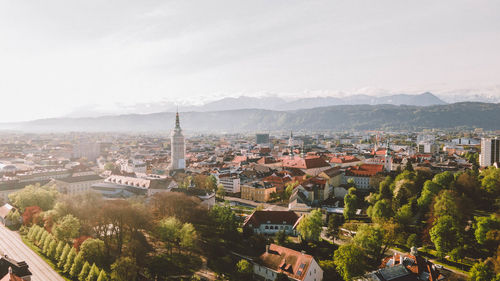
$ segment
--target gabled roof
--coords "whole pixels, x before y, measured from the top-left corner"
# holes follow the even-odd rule
[[[361,165],[347,168],[346,175],[359,176],[373,176],[377,174],[378,173],[383,172],[384,168],[384,165],[378,164],[363,164]]]
[[[291,277],[299,280],[303,280],[313,260],[312,256],[284,247],[274,244],[269,245],[269,249],[260,256],[257,261],[260,264],[275,271],[284,273]]]
[[[283,161],[283,167],[291,168],[308,169],[327,167],[331,166],[326,162],[326,161],[319,157],[312,157],[302,158],[296,157],[298,158],[284,158]]]
[[[258,227],[262,224],[270,223],[271,224],[290,225],[294,225],[297,220],[298,220],[299,216],[295,212],[291,211],[255,211],[249,216],[248,216],[243,225],[243,227],[249,226],[250,224],[254,227]]]

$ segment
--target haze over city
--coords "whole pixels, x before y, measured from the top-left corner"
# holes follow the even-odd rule
[[[454,95],[450,102],[478,94],[495,98],[500,97],[498,74],[500,70],[500,23],[497,12],[500,8],[499,1],[423,1],[413,2],[391,1],[241,1],[82,1],[75,3],[64,1],[5,1],[0,4],[0,36],[2,40],[0,56],[0,90],[3,108],[0,119],[5,122],[64,116],[83,116],[101,114],[142,113],[134,106],[162,102],[183,105],[197,104],[226,97],[275,95],[295,98],[315,96],[348,96],[352,94],[384,95],[400,93],[415,94],[430,91],[439,96]]]

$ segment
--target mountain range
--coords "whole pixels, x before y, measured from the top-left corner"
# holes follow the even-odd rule
[[[332,130],[336,131],[381,129],[386,130],[416,130],[430,128],[483,128],[489,130],[500,130],[500,104],[472,102],[426,106],[392,105],[385,104],[377,105],[341,105],[317,107],[310,109],[290,110],[284,111],[261,109],[242,109],[200,112],[181,112],[181,127],[188,132],[239,132],[293,130]],[[175,112],[161,112],[163,113],[117,115],[111,116],[75,118],[59,118],[43,119],[26,122],[0,124],[0,129],[39,132],[58,132],[79,131],[102,132],[106,131],[115,132],[168,132],[174,127]]]
[[[374,105],[383,104],[425,106],[447,104],[432,93],[427,92],[416,95],[403,94],[380,96],[358,95],[352,95],[348,97],[312,97],[296,99],[273,96],[259,97],[239,96],[241,97],[228,97],[205,103],[201,105],[182,104],[179,109],[184,112],[189,111],[203,112],[244,109],[263,109],[283,111],[315,108],[320,107],[340,105],[357,105],[361,104]],[[176,111],[177,105],[171,102],[160,102],[156,103],[142,103],[126,106],[121,105],[112,110],[103,110],[96,106],[94,107],[89,106],[83,107],[64,117],[82,117],[112,115],[118,114],[117,110],[120,110],[119,114],[140,114],[172,111]]]

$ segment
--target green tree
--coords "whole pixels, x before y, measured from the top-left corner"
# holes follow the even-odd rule
[[[500,218],[494,214],[488,217],[475,217],[476,222],[475,226],[475,230],[474,234],[476,239],[479,244],[485,244],[487,241],[487,233],[493,230],[497,230],[500,229]]]
[[[343,216],[332,214],[329,219],[328,222],[327,231],[327,235],[332,238],[338,237],[338,235],[340,227],[343,223]]]
[[[451,172],[447,171],[440,173],[435,175],[432,181],[439,185],[443,188],[450,188],[454,180],[454,176]]]
[[[422,192],[420,197],[418,198],[417,203],[420,209],[421,208],[428,208],[432,202],[435,196],[442,190],[442,186],[430,180],[427,180],[424,184]]]
[[[180,236],[180,246],[185,249],[191,249],[195,246],[196,238],[197,240],[197,235],[196,231],[194,227],[191,223],[184,223],[181,229],[179,234]]]
[[[182,223],[174,217],[170,217],[162,219],[159,223],[157,231],[159,235],[160,239],[162,239],[166,243],[170,253],[172,252],[172,248],[177,245],[180,237],[180,231],[182,227]]]
[[[479,262],[474,264],[471,268],[469,272],[469,280],[472,281],[490,281],[494,280],[495,276],[495,274],[493,271],[488,265],[483,262]]]
[[[45,237],[49,234],[45,229],[41,228],[41,229],[35,238],[35,244],[39,245],[44,242]]]
[[[358,201],[357,195],[355,193],[356,189],[354,187],[349,188],[348,192],[345,196],[344,199],[344,207],[343,214],[345,219],[348,220],[353,219],[356,213],[356,212]]]
[[[456,193],[450,190],[442,190],[439,194],[435,199],[434,208],[434,215],[438,217],[447,215],[455,218],[460,221],[463,216],[463,212],[460,209],[458,203],[460,200]]]
[[[85,281],[97,281],[98,277],[99,277],[100,271],[98,267],[97,267],[95,263],[92,264],[94,265],[92,265]]]
[[[334,261],[337,271],[342,276],[344,280],[351,280],[353,277],[358,276],[364,273],[366,268],[366,258],[363,249],[358,246],[354,244],[346,244],[339,247],[334,253]]]
[[[49,236],[48,234],[43,242],[42,247],[42,252],[46,255],[48,256],[49,247],[51,243],[53,240],[52,234],[51,236],[49,233]]]
[[[489,167],[489,168],[482,171],[481,174],[481,188],[487,193],[491,196],[499,196],[500,192],[500,169],[494,168],[496,167]]]
[[[366,253],[370,255],[373,259],[378,260],[382,247],[384,236],[383,230],[380,227],[363,224],[358,229],[353,241],[356,245],[364,249]]]
[[[63,266],[62,267],[65,273],[67,273],[71,275],[69,276],[74,276],[71,272],[71,270],[74,264],[75,259],[77,255],[75,248],[71,247],[71,248],[66,258],[66,260]],[[82,260],[83,262],[83,259]]]
[[[54,205],[56,199],[59,193],[57,191],[54,187],[42,187],[38,184],[36,185],[29,185],[22,189],[9,195],[9,198],[11,202],[22,210],[29,206],[39,206],[44,211],[52,209]]]
[[[55,239],[52,239],[50,243],[47,251],[47,255],[50,259],[55,260],[56,260],[56,257],[57,243]]]
[[[83,259],[89,262],[90,263],[95,263],[98,265],[103,266],[105,261],[105,245],[103,241],[99,239],[97,239],[89,238],[84,241],[80,247],[80,252],[83,256]]]
[[[400,208],[397,212],[395,216],[397,220],[400,224],[404,226],[408,226],[412,223],[413,219],[413,215],[411,203],[408,203]]]
[[[78,278],[79,275],[82,270],[83,266],[85,262],[82,252],[80,251],[75,257],[71,267],[70,274],[74,279]],[[69,262],[69,259],[68,260]]]
[[[379,185],[379,192],[380,198],[378,199],[391,199],[393,196],[391,188],[391,186],[393,183],[393,179],[389,176],[387,176]]]
[[[430,231],[431,240],[434,244],[437,251],[439,257],[444,257],[448,253],[461,244],[462,238],[462,231],[453,217],[446,215],[447,216],[438,217]]]
[[[237,228],[239,225],[238,219],[232,210],[230,206],[226,205],[223,206],[215,205],[209,212],[210,217],[212,218],[216,225],[216,229],[221,232],[227,237],[232,235],[237,232]]]
[[[108,281],[110,280],[107,274],[104,269],[101,269],[101,270],[98,277],[97,281]]]
[[[62,241],[63,241],[67,242],[69,239],[78,237],[79,232],[80,228],[80,222],[77,218],[70,214],[69,214],[60,219],[59,221],[55,226],[53,230],[53,232],[56,238]]]
[[[288,238],[288,237],[285,232],[286,231],[280,230],[275,235],[274,239],[276,244],[281,245],[283,245],[287,242]]]
[[[213,175],[209,175],[211,176],[208,176],[206,180],[207,182],[206,187],[207,185],[207,189],[212,190],[214,190],[215,191],[217,187],[217,180],[215,176]]]
[[[292,194],[295,187],[299,184],[298,181],[291,181],[284,186],[286,186],[285,191],[284,197],[288,200]]]
[[[62,252],[59,257],[57,265],[57,267],[63,269],[65,264],[69,253],[71,249],[69,245],[67,244],[66,243],[62,251]]]
[[[90,265],[86,260],[78,276],[78,280],[81,281],[86,281],[87,278],[89,274],[90,270]]]
[[[371,218],[371,219],[375,221],[386,220],[390,218],[393,214],[392,210],[391,203],[388,199],[383,199],[378,201],[374,204],[375,205],[369,207],[367,211],[367,213]]]
[[[301,238],[306,241],[319,241],[320,236],[322,231],[322,214],[320,209],[315,209],[300,219],[297,229],[300,234]]]
[[[65,243],[63,241],[59,241],[57,244],[56,248],[55,253],[54,259],[57,261],[59,260],[63,251]]]
[[[239,274],[241,279],[250,279],[253,272],[253,267],[251,263],[244,259],[241,259],[236,265],[236,269]]]
[[[111,269],[111,279],[117,281],[131,281],[136,280],[138,271],[138,268],[135,261],[132,258],[128,257],[122,257],[114,261],[116,262],[112,264]]]
[[[218,197],[222,200],[224,200],[225,195],[226,193],[223,185],[221,184],[220,183],[217,187],[217,191],[216,193]]]
[[[18,227],[20,225],[21,221],[21,216],[18,211],[17,208],[16,210],[9,212],[6,218],[10,221],[12,222],[13,226]]]

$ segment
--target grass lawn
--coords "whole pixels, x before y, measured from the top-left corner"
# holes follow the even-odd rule
[[[68,281],[71,281],[71,279],[68,279],[65,275],[54,263],[54,262],[49,259],[45,256],[43,254],[40,249],[36,246],[23,235],[21,235],[22,241],[31,249],[35,252],[49,265],[64,279]]]

